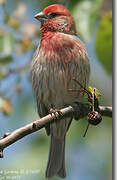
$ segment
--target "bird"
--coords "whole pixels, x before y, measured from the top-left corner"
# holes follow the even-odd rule
[[[49,114],[51,108],[59,109],[71,104],[76,100],[81,101],[84,94],[77,92],[78,93],[69,92],[68,89],[75,89],[77,85],[74,83],[73,78],[75,78],[86,88],[88,85],[90,73],[90,63],[88,55],[85,46],[82,41],[78,38],[75,25],[74,19],[71,15],[69,11],[65,6],[58,4],[52,4],[45,8],[34,16],[41,23],[40,27],[41,31],[41,39],[39,44],[33,56],[31,63],[31,74],[32,88],[33,88],[37,103],[37,108],[40,118],[45,116]],[[65,159],[65,147],[66,135],[70,126],[72,119],[69,117],[63,119],[55,121],[46,126],[45,127],[48,136],[50,136],[50,147],[48,161],[45,174],[46,178],[50,178],[54,176],[57,176],[62,178],[66,178]],[[80,85],[78,89],[81,89]]]

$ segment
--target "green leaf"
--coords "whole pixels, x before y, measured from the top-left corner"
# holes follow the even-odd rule
[[[98,98],[99,96],[100,98],[101,94],[98,89],[94,88],[94,87],[88,86],[89,93],[90,91],[92,95],[93,94],[93,90],[95,89],[95,93]]]
[[[76,25],[76,27],[78,32],[85,40],[89,40],[93,31],[94,31],[94,25],[98,16],[99,10],[102,4],[103,0],[85,0],[78,2],[74,7],[73,5],[72,14],[75,19]]]
[[[99,28],[97,35],[96,44],[96,48],[97,54],[103,66],[110,75],[112,72],[112,12],[108,12],[106,15],[102,16],[100,23]]]
[[[10,16],[6,11],[3,16],[4,21],[7,25],[10,19]]]
[[[13,51],[14,39],[12,34],[11,33],[3,32],[1,33],[0,34],[0,52],[2,55],[3,56],[10,56],[11,55]]]
[[[3,64],[0,64],[0,80],[4,78],[6,76],[7,76],[8,73],[9,75],[9,71],[8,67]]]
[[[13,60],[12,56],[0,56],[0,63],[5,64],[10,62],[13,61]]]

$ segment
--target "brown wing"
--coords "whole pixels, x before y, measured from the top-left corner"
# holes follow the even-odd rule
[[[41,118],[49,114],[49,113],[45,105],[41,102],[38,102],[37,100],[38,115],[39,113],[40,118]],[[49,136],[50,134],[50,125],[46,125],[45,127],[47,135]]]

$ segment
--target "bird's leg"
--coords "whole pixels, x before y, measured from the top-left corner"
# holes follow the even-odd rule
[[[60,110],[55,108],[54,105],[51,105],[51,107],[50,111],[49,111],[51,115],[53,118],[54,119],[58,119],[58,115],[61,116],[63,115],[61,111]]]

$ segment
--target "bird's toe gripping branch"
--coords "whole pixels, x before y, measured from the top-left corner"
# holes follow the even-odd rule
[[[61,116],[63,116],[63,114],[60,110],[55,108],[55,107],[52,106],[49,112],[52,117],[52,118],[56,120],[57,119]]]

